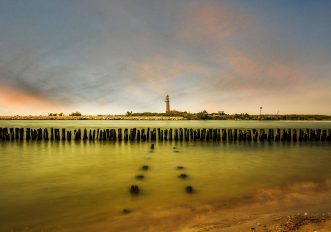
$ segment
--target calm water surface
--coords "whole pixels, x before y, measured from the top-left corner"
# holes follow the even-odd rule
[[[275,187],[302,181],[317,181],[331,179],[331,143],[247,143],[163,142],[156,143],[154,152],[149,150],[150,143],[72,142],[0,142],[0,231],[28,231],[55,230],[59,227],[64,228],[73,228],[78,231],[83,228],[85,222],[91,224],[122,215],[122,208],[131,208],[134,212],[144,210],[153,210],[185,204],[198,204],[215,200],[224,201],[254,194],[258,189]],[[247,127],[295,127],[299,125],[305,128],[331,128],[330,122],[227,122],[206,122],[194,121],[177,122],[115,121],[2,121],[0,127],[27,127],[65,127],[141,127]],[[142,190],[141,196],[136,197],[131,196],[128,191],[130,184],[138,184]],[[191,184],[198,191],[190,196],[184,192],[184,187]],[[176,176],[185,172],[189,177],[184,181]],[[138,174],[145,174],[145,180],[137,180],[133,177]],[[142,165],[149,165],[151,170],[145,171],[139,170]],[[177,165],[185,166],[185,170],[176,170]]]
[[[167,128],[171,127],[176,128],[226,128],[331,128],[331,121],[260,121],[254,120],[250,121],[228,120],[197,120],[161,121],[152,121],[142,120],[140,121],[124,120],[56,120],[0,120],[0,127],[18,127],[43,128],[47,127],[64,128],[135,128],[145,128],[149,127],[154,128]]]

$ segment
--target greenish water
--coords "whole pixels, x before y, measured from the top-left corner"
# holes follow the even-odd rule
[[[176,128],[226,128],[318,128],[322,129],[327,128],[331,128],[331,121],[255,121],[248,121],[220,120],[222,121],[214,120],[204,120],[200,121],[196,120],[162,121],[149,121],[143,120],[139,121],[125,120],[82,120],[78,121],[70,120],[2,120],[0,123],[0,127],[15,127],[44,128],[48,128],[52,127],[57,128],[129,128],[167,128],[171,127]]]
[[[0,231],[55,231],[59,228],[69,228],[68,230],[81,231],[86,224],[92,225],[107,221],[111,225],[112,219],[119,216],[127,217],[129,223],[131,215],[122,215],[122,208],[129,208],[136,212],[175,207],[179,205],[201,204],[214,201],[226,201],[240,197],[251,196],[260,189],[281,186],[304,181],[322,181],[331,179],[331,144],[319,142],[315,143],[248,143],[162,142],[156,143],[153,151],[149,150],[150,143],[73,142],[8,142],[0,141]],[[260,122],[214,122],[166,122],[162,121],[152,122],[65,121],[50,121],[5,121],[0,123],[1,127],[89,127],[143,127],[147,125],[151,127],[214,127],[218,126],[231,127],[256,127]],[[330,128],[330,122],[300,122],[301,127]],[[295,127],[298,122],[267,122],[266,127]],[[138,184],[142,190],[140,196],[131,196],[128,191],[131,184]],[[185,193],[184,188],[190,184],[196,189],[196,193],[191,195]],[[189,177],[183,181],[176,176],[185,172]],[[135,180],[136,174],[145,174],[145,180]],[[142,165],[149,165],[151,170],[145,171],[139,170]],[[186,167],[182,170],[175,169],[178,165]]]

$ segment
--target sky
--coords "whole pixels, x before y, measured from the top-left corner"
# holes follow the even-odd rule
[[[165,108],[165,95],[169,94],[171,108],[181,111],[196,112],[204,110],[210,112],[243,113],[258,114],[261,105],[265,114],[288,114],[293,113],[316,114],[331,114],[331,1],[324,0],[227,0],[210,1],[196,0],[69,0],[0,0],[0,115],[46,115],[51,112],[63,112],[67,114],[76,111],[86,114],[124,114],[128,111],[139,112],[163,112]]]

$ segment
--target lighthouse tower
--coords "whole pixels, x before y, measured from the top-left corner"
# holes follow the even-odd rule
[[[166,95],[165,101],[166,105],[166,113],[169,113],[170,111],[170,102],[169,95]]]

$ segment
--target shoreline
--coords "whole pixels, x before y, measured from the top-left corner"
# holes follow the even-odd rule
[[[310,118],[304,119],[234,119],[230,118],[218,119],[209,119],[205,120],[191,119],[187,119],[183,117],[171,116],[0,116],[0,121],[25,121],[29,120],[36,121],[48,121],[46,120],[53,121],[93,121],[91,120],[98,121],[245,121],[266,122],[264,121],[271,122],[273,121],[278,122],[331,122],[331,119],[308,119]]]
[[[203,203],[195,202],[191,204],[183,204],[168,208],[160,209],[156,208],[140,209],[133,209],[132,213],[119,215],[114,218],[101,217],[103,218],[94,217],[93,223],[86,221],[79,225],[79,228],[71,228],[71,225],[65,225],[58,231],[72,231],[76,229],[80,231],[168,231],[195,232],[238,232],[242,231],[259,232],[310,232],[315,231],[322,232],[331,231],[331,180],[326,180],[321,182],[307,181],[285,186],[258,190],[255,195],[222,201],[221,199]]]

